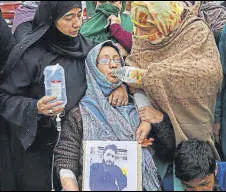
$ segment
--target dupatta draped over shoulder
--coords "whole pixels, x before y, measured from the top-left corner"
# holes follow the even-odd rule
[[[144,39],[134,36],[133,43],[133,47],[131,56],[127,57],[126,63],[131,66],[135,66],[147,70],[143,80],[143,87],[155,107],[166,112],[169,116],[174,127],[177,144],[190,138],[195,138],[203,140],[209,140],[213,144],[211,139],[212,133],[212,127],[214,123],[214,116],[217,93],[220,91],[222,80],[222,70],[219,53],[213,35],[210,31],[209,27],[201,20],[191,14],[187,13],[184,18],[179,27],[163,39],[160,43],[154,44],[148,39]]]

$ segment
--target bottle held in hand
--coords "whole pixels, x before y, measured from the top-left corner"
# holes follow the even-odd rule
[[[64,69],[61,65],[57,64],[55,64],[57,65],[47,66],[44,71],[45,81],[44,80],[45,86],[45,90],[46,96],[54,96],[58,98],[54,101],[52,102],[62,101],[64,107],[67,103],[66,87],[65,80],[65,74]]]
[[[126,83],[128,83],[142,85],[143,75],[144,77],[145,70],[134,67],[124,66],[124,67],[117,69],[113,70],[113,75],[117,77],[122,81]]]

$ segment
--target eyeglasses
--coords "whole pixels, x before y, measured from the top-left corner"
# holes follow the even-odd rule
[[[114,64],[121,65],[121,60],[119,59],[113,59],[103,58],[99,60],[99,61],[100,64],[109,65],[112,61]]]

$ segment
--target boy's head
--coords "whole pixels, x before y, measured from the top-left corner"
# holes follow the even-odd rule
[[[216,159],[215,154],[210,144],[206,142],[197,140],[195,139],[191,139],[193,140],[186,141],[179,145],[176,153],[175,162],[176,175],[182,182],[184,186],[186,191],[213,191],[215,186]]]

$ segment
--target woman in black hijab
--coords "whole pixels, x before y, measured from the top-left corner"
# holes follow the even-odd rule
[[[53,152],[53,148],[57,137],[54,116],[58,113],[63,111],[64,109],[58,107],[57,111],[55,107],[61,104],[60,102],[48,103],[56,98],[42,97],[45,95],[43,71],[46,66],[58,64],[64,67],[66,79],[66,84],[68,103],[65,108],[66,113],[73,107],[77,105],[85,93],[86,89],[85,66],[85,59],[89,51],[92,47],[92,43],[88,42],[79,32],[82,22],[82,16],[81,1],[42,1],[35,16],[33,27],[33,32],[28,35],[23,41],[15,46],[10,55],[4,73],[6,79],[0,86],[0,115],[10,122],[14,125],[11,131],[11,146],[15,176],[17,184],[16,190],[39,190],[41,191],[50,190],[51,161]]]

